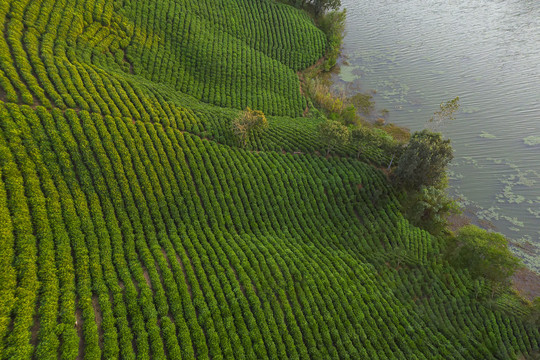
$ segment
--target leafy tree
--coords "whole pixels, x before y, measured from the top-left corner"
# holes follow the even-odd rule
[[[434,115],[430,118],[429,123],[429,128],[433,131],[440,131],[444,123],[444,122],[453,120],[455,119],[454,114],[459,108],[459,97],[458,97],[440,104],[440,110],[434,113]]]
[[[261,133],[268,128],[268,122],[263,112],[258,110],[253,110],[248,107],[237,118],[233,119],[232,124],[232,130],[240,142],[243,147],[245,147],[249,139],[253,138],[254,135]]]
[[[447,226],[447,215],[452,212],[456,212],[458,208],[454,201],[451,200],[444,189],[431,186],[421,186],[420,190],[412,197],[412,204],[409,208],[408,213],[409,220],[415,225],[424,228],[434,235],[439,233]]]
[[[358,123],[359,117],[357,114],[357,111],[354,105],[346,105],[348,106],[344,106],[343,110],[341,112],[341,116],[343,120],[346,125],[353,125]]]
[[[457,237],[451,240],[448,252],[448,260],[455,265],[467,268],[474,277],[483,277],[491,281],[496,285],[507,285],[511,277],[521,262],[511,252],[508,247],[508,243],[505,237],[501,234],[484,230],[473,225],[467,225],[459,230]]]
[[[399,246],[394,248],[389,251],[390,258],[394,261],[395,261],[395,265],[399,268],[403,262],[407,261],[407,249],[403,247]]]
[[[440,133],[434,133],[428,130],[422,130],[422,131],[414,133],[409,143],[400,157],[399,162],[394,174],[394,179],[396,183],[410,189],[419,190],[422,185],[429,186],[441,186],[446,175],[446,167],[453,158],[453,150],[449,140],[444,140]]]
[[[313,5],[314,5],[317,12],[321,13],[325,12],[329,10],[336,10],[340,8],[341,6],[341,0],[312,0]]]
[[[357,152],[357,159],[359,159],[363,148],[366,143],[372,144],[379,147],[382,138],[378,136],[369,128],[365,126],[355,127],[351,132],[351,139],[353,144],[356,148]]]
[[[292,5],[306,9],[311,9],[317,14],[321,14],[329,10],[338,10],[341,6],[341,0],[287,0],[286,2]]]
[[[324,71],[329,71],[335,66],[340,53],[343,37],[345,27],[346,11],[345,9],[341,11],[337,11],[340,5],[340,1],[334,1],[335,4],[325,9],[315,8],[315,12],[320,15],[318,19],[318,26],[325,34],[328,41],[328,45],[324,67]],[[324,12],[329,9],[334,9],[335,11]]]
[[[350,136],[350,132],[349,128],[337,121],[328,120],[319,124],[319,136],[321,140],[326,146],[326,155],[328,155],[332,149],[341,144],[346,144],[349,140]]]

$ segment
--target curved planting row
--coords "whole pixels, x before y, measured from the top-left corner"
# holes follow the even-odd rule
[[[10,320],[0,322],[0,351],[8,357],[71,358],[203,358],[318,358],[429,359],[437,357],[463,359],[512,357],[518,352],[528,353],[538,346],[540,334],[517,318],[483,306],[474,290],[483,288],[468,277],[431,260],[438,247],[437,240],[410,225],[399,212],[395,198],[383,175],[357,160],[267,152],[253,153],[217,144],[170,127],[89,113],[1,104],[0,143],[1,158],[0,217],[7,221],[2,230],[2,295],[1,310]],[[403,267],[395,266],[394,250],[404,250]]]
[[[1,100],[32,105],[38,104],[50,108],[77,108],[112,116],[125,116],[156,121],[176,115],[162,99],[148,91],[146,84],[163,84],[168,87],[161,94],[176,90],[208,103],[240,109],[250,106],[270,114],[298,116],[305,110],[306,102],[299,90],[299,82],[295,71],[308,66],[322,56],[326,43],[324,36],[304,14],[295,9],[268,1],[255,5],[248,1],[229,1],[222,3],[189,1],[185,3],[149,1],[124,2],[85,0],[76,1],[10,0],[0,4],[0,20],[4,27],[4,37],[0,38],[0,74]],[[218,18],[228,19],[224,22],[211,23]]]
[[[157,2],[148,0],[126,3],[122,13],[133,23],[135,31],[131,43],[126,49],[126,56],[132,64],[134,73],[142,76],[156,83],[164,83],[181,92],[189,94],[202,101],[224,107],[243,109],[247,106],[261,110],[268,114],[300,116],[305,108],[306,102],[299,91],[300,87],[298,77],[293,69],[279,61],[263,53],[236,37],[205,20],[198,15],[196,6],[169,1]],[[274,22],[267,21],[269,35],[275,31],[280,31],[281,27],[276,27]],[[292,43],[286,51],[295,52]],[[309,63],[315,62],[317,58],[312,58]],[[313,31],[319,31],[311,24]],[[249,11],[250,7],[241,7]]]
[[[201,102],[174,89],[218,105],[242,109],[248,106],[273,114],[300,116],[306,108],[305,99],[301,96],[296,75],[290,66],[277,61],[273,55],[261,52],[245,41],[256,39],[256,44],[270,44],[274,41],[289,55],[297,50],[303,53],[320,48],[321,35],[304,13],[290,7],[268,1],[256,5],[246,1],[202,2],[159,2],[151,1],[118,3],[114,6],[111,1],[96,2],[89,0],[71,2],[63,0],[59,2],[11,0],[0,5],[0,18],[4,20],[6,36],[0,38],[0,100],[50,108],[84,110],[94,113],[160,123],[232,145],[237,144],[230,131],[230,120],[238,115],[233,111]],[[314,130],[317,122],[300,118],[272,117],[270,130],[263,138],[257,139],[248,147],[257,150],[320,152],[323,147]],[[379,164],[387,164],[389,160],[382,151],[367,144],[361,158]],[[339,155],[349,155],[357,152],[351,147],[335,150]],[[237,31],[239,23],[245,24],[247,19],[257,19]],[[273,39],[273,33],[282,31],[289,33]]]
[[[248,45],[270,57],[279,61],[296,71],[306,68],[317,61],[322,55],[326,47],[326,41],[323,33],[316,28],[304,12],[272,1],[265,1],[255,2],[244,0],[232,0],[206,1],[187,1],[180,4],[183,12],[193,12],[211,27],[224,32],[243,41]]]

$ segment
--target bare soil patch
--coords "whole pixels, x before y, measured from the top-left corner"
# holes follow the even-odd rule
[[[75,325],[77,333],[79,337],[79,346],[77,359],[80,360],[84,359],[84,350],[85,346],[84,344],[83,325],[82,310],[79,308],[77,308],[75,313],[76,319]]]
[[[149,286],[150,289],[153,289],[152,286],[150,277],[147,269],[145,268],[143,268],[143,274],[148,286]]]
[[[514,289],[518,291],[520,295],[529,300],[533,302],[535,298],[540,296],[540,275],[526,268],[521,268],[516,272],[512,278],[512,284]]]
[[[99,344],[102,349],[103,347],[103,330],[101,325],[102,323],[102,316],[100,308],[98,296],[95,293],[92,297],[92,304],[94,312],[94,315],[96,323],[98,329],[99,339]]]
[[[31,344],[35,347],[37,344],[38,340],[38,336],[40,325],[40,319],[37,313],[34,316],[34,322],[31,331]]]
[[[453,232],[455,232],[464,226],[471,224],[471,219],[465,215],[461,214],[453,214],[447,217],[447,218],[449,229]]]

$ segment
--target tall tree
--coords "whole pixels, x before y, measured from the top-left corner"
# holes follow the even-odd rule
[[[408,218],[414,225],[424,228],[434,235],[438,234],[446,228],[448,214],[457,213],[459,209],[454,201],[448,197],[447,192],[443,189],[431,186],[421,186],[418,192],[413,195],[408,206],[405,207]]]
[[[429,186],[439,186],[443,184],[443,180],[446,175],[446,170],[447,166],[453,158],[453,150],[449,140],[444,140],[441,133],[434,133],[428,130],[423,130],[413,134],[412,138],[399,159],[399,162],[394,174],[394,178],[397,184],[409,189],[419,190],[422,185]]]
[[[326,155],[328,155],[332,149],[341,144],[346,144],[349,140],[350,136],[350,132],[349,128],[337,121],[328,120],[319,124],[319,136],[321,140],[326,146]]]
[[[364,146],[368,143],[373,144],[376,146],[380,146],[381,141],[381,137],[376,135],[371,129],[365,126],[358,126],[351,131],[351,137],[353,144],[356,148],[357,152],[357,159],[359,159],[362,152]]]
[[[310,8],[314,10],[317,14],[321,14],[327,11],[332,10],[338,10],[341,6],[341,0],[287,0],[287,2],[292,5],[306,9],[306,8]]]
[[[473,225],[467,225],[461,229],[449,248],[448,257],[449,261],[455,265],[467,268],[471,274],[475,277],[481,276],[489,280],[498,285],[507,285],[511,277],[518,267],[520,263],[519,259],[512,254],[508,247],[508,243],[505,237],[500,234],[493,232],[489,232]]]
[[[440,110],[435,112],[428,122],[428,128],[436,132],[442,131],[445,124],[447,122],[455,119],[454,113],[459,109],[459,97],[458,97],[440,104]]]

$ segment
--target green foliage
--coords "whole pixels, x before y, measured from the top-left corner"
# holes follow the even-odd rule
[[[319,136],[326,148],[326,155],[328,155],[332,149],[340,145],[346,144],[350,138],[350,132],[349,128],[337,121],[330,120],[320,123],[318,127]]]
[[[532,303],[531,306],[530,310],[530,314],[528,318],[529,321],[532,325],[540,328],[540,297],[536,297]]]
[[[268,121],[265,116],[263,112],[258,110],[253,110],[248,107],[236,118],[232,121],[231,126],[233,132],[240,142],[242,146],[245,146],[249,140],[253,138],[256,135],[260,134],[265,131],[268,127]]]
[[[341,6],[341,0],[309,0],[307,1],[312,1],[315,8],[318,13],[322,13],[327,11],[330,10],[336,10],[340,8]]]
[[[345,104],[346,100],[344,96],[335,95],[332,91],[328,82],[318,78],[308,78],[305,85],[307,94],[318,107],[321,110],[330,116],[334,115],[340,117],[347,106]],[[349,112],[352,108],[348,108]]]
[[[402,154],[399,159],[398,165],[393,175],[396,183],[408,189],[420,190],[421,186],[440,187],[446,174],[446,170],[447,166],[453,158],[453,151],[449,140],[444,140],[441,133],[433,133],[427,130],[423,130],[413,134],[409,143]]]
[[[384,141],[389,141],[387,137],[377,131],[377,129],[366,127],[368,126],[358,126],[353,128],[351,132],[351,140],[357,151],[357,158],[359,158],[366,144],[372,144],[378,147],[380,147]]]
[[[55,1],[7,1],[0,6],[0,19],[5,30],[0,42],[0,359],[17,359],[210,359],[416,359],[477,359],[510,358],[515,353],[531,354],[539,346],[540,336],[535,325],[487,305],[479,294],[487,287],[482,276],[471,282],[466,270],[445,266],[436,255],[441,253],[442,241],[408,222],[398,208],[400,195],[381,172],[363,162],[386,165],[400,147],[383,128],[355,134],[353,143],[345,142],[349,130],[339,123],[329,123],[303,98],[296,72],[315,63],[330,45],[335,52],[345,16],[337,13],[321,20],[328,38],[304,12],[271,0]],[[268,116],[269,129],[249,139],[249,151],[239,148],[229,126],[247,106],[261,110],[247,115],[264,127],[263,110]],[[355,123],[354,108],[320,90],[321,99],[334,107],[337,119]],[[326,158],[314,155],[329,149],[338,156]],[[315,2],[323,8],[336,7],[337,2]],[[330,124],[330,132],[317,132]]]
[[[455,120],[455,115],[454,117],[455,112],[459,109],[459,97],[458,97],[440,104],[440,110],[435,112],[433,116],[430,119],[428,123],[431,130],[436,131],[441,131],[444,123],[450,121]]]
[[[437,187],[429,186],[421,186],[419,191],[413,195],[406,205],[407,218],[415,225],[425,229],[436,236],[447,227],[447,221],[446,219],[449,214],[456,213],[459,209],[454,201],[449,198],[445,190]]]
[[[155,83],[159,83],[208,103],[224,107],[243,109],[247,106],[261,110],[270,115],[300,116],[304,111],[306,104],[299,90],[299,83],[296,71],[306,68],[322,56],[328,44],[324,35],[303,12],[269,1],[263,1],[256,4],[249,0],[227,1],[223,4],[212,0],[179,2],[167,0],[151,6],[135,1],[127,2],[122,11],[126,18],[136,25],[136,30],[126,50],[126,56],[133,66],[135,75]]]
[[[281,0],[284,2],[297,7],[312,11],[316,14],[321,14],[329,10],[338,10],[341,6],[341,0]]]
[[[468,269],[471,274],[475,277],[483,277],[496,284],[500,284],[505,285],[509,283],[511,275],[515,272],[520,262],[511,252],[508,247],[508,243],[506,239],[503,235],[481,229],[473,225],[468,225],[460,229],[455,239],[451,240],[448,250],[448,258],[450,262],[458,266]]]
[[[319,28],[325,33],[328,43],[324,68],[325,71],[329,71],[336,65],[340,52],[345,28],[346,10],[337,11],[339,7],[339,0],[330,0],[327,2],[332,2],[338,5],[334,7],[332,6],[329,8],[336,10],[336,11],[327,12],[321,15],[317,20]],[[323,0],[319,2],[325,2]]]
[[[357,111],[354,105],[349,105],[345,107],[344,108],[341,113],[341,117],[345,125],[356,125],[358,122],[359,118],[357,114]]]
[[[374,109],[373,96],[370,94],[358,93],[354,95],[348,100],[355,106],[365,115],[369,115]]]
[[[389,123],[380,128],[385,131],[387,133],[392,136],[393,139],[397,142],[402,143],[406,143],[410,140],[411,136],[409,129],[402,127],[392,123]]]

